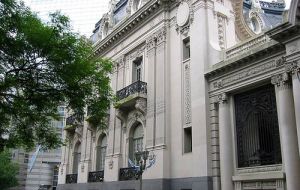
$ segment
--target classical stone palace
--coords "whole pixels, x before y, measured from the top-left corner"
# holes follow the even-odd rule
[[[244,0],[111,0],[110,9],[96,25],[91,39],[94,43],[94,55],[111,58],[114,63],[114,69],[111,75],[111,86],[118,100],[109,109],[108,129],[104,131],[92,127],[85,121],[77,122],[72,115],[68,116],[65,137],[67,143],[63,150],[59,174],[58,190],[139,190],[139,184],[135,169],[129,162],[137,163],[136,153],[145,150],[149,151],[148,163],[153,163],[143,174],[143,190],[300,190],[300,12],[300,0],[292,0],[289,10],[285,10],[287,5],[282,1]]]

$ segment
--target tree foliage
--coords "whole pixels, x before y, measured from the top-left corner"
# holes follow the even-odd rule
[[[3,190],[13,187],[18,185],[18,182],[16,176],[18,172],[19,169],[17,164],[10,161],[10,155],[8,151],[2,151],[0,154],[0,189]]]
[[[108,76],[113,66],[109,60],[92,56],[93,52],[93,48],[90,42],[79,35],[71,31],[69,20],[66,16],[56,13],[51,14],[51,21],[44,23],[22,3],[17,2],[14,0],[0,0],[0,121],[0,152],[5,147],[13,148],[18,147],[32,148],[36,143],[41,144],[46,148],[55,148],[61,144],[61,139],[57,136],[56,131],[50,124],[51,119],[57,118],[57,107],[63,103],[77,115],[82,116],[86,107],[89,107],[90,123],[96,126],[103,126],[111,100],[110,80]]]

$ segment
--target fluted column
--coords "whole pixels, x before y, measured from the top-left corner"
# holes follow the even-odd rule
[[[221,184],[221,189],[224,190],[232,190],[234,189],[232,180],[233,172],[233,148],[232,129],[230,113],[230,107],[228,103],[228,99],[226,94],[222,94],[218,96],[219,104],[219,129],[220,135],[219,133],[220,149],[220,162]]]
[[[295,113],[292,86],[289,80],[289,77],[287,73],[283,73],[275,76],[272,79],[272,84],[274,84],[276,88],[276,96],[278,116],[280,135],[281,145],[282,149],[283,163],[286,176],[286,184],[288,190],[298,190],[300,186],[300,159],[299,154],[297,134]]]
[[[292,74],[292,82],[293,92],[295,111],[296,121],[298,141],[299,154],[300,152],[300,65],[299,61],[293,61],[286,64],[286,71]]]

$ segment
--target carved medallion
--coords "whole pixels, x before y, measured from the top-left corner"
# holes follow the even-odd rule
[[[178,26],[182,27],[182,26],[186,25],[189,20],[190,10],[189,6],[187,2],[184,2],[180,4],[178,8],[177,15],[177,22]]]

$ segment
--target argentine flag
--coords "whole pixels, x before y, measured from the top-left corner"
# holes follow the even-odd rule
[[[33,168],[35,162],[40,150],[41,146],[42,145],[38,145],[38,146],[35,152],[32,156],[29,163],[28,162],[29,168],[29,172],[31,172]]]

